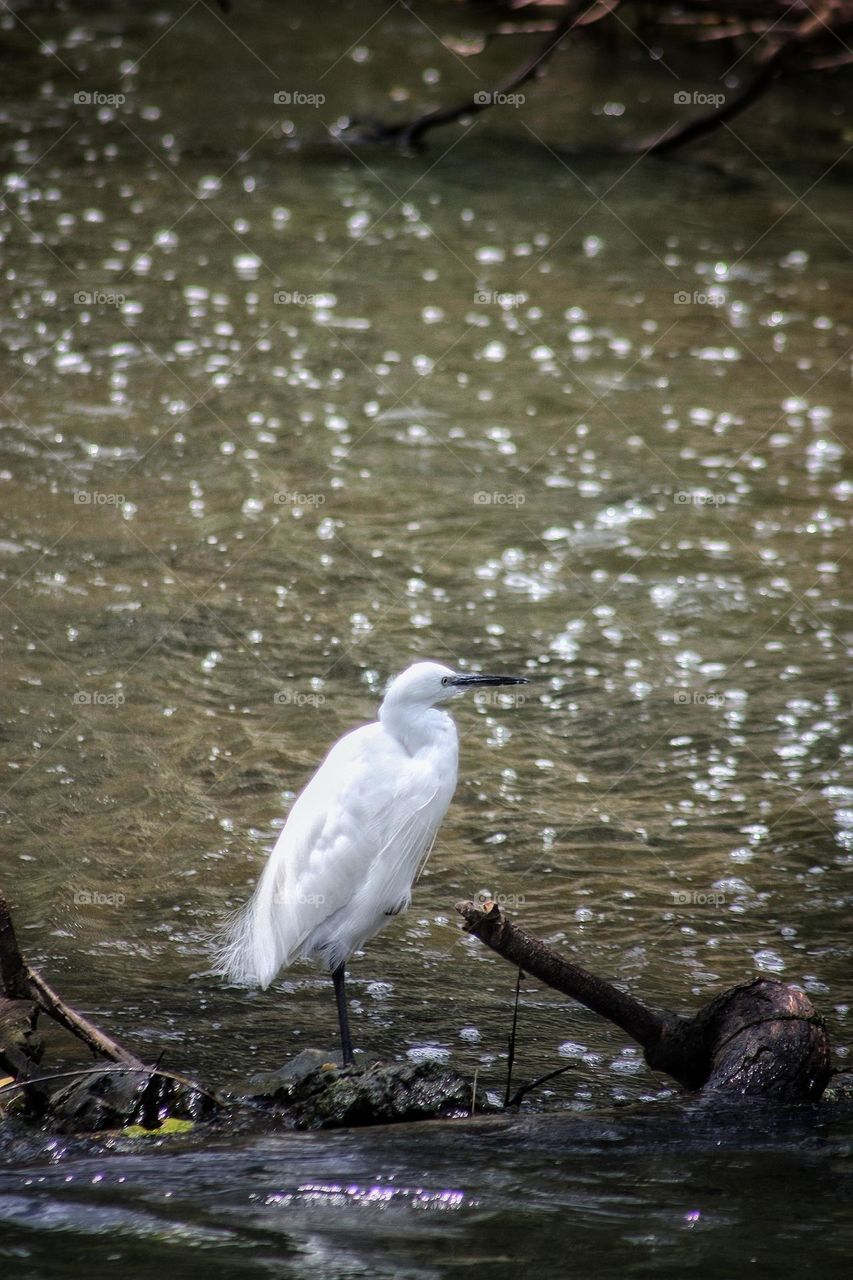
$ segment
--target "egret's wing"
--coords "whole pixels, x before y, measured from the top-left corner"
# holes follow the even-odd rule
[[[357,936],[355,921],[365,922],[364,939],[376,931],[368,922],[406,897],[420,856],[429,849],[446,805],[434,816],[438,787],[433,773],[386,739],[377,723],[355,730],[338,742],[295,802],[269,859],[252,900],[231,922],[219,957],[220,967],[236,980],[267,986],[281,967],[320,945],[325,948],[345,912]]]
[[[408,757],[408,768],[395,761],[395,769],[384,771],[375,762],[353,771],[346,788],[328,814],[326,822],[301,861],[298,875],[286,874],[279,884],[276,896],[286,915],[291,957],[319,947],[328,952],[333,963],[346,958],[353,946],[342,946],[343,933],[351,934],[357,945],[375,932],[374,922],[406,899],[420,858],[431,845],[435,833],[434,808],[438,790],[434,777]]]
[[[435,784],[430,791],[422,793],[417,800],[412,796],[413,803],[405,819],[394,829],[389,823],[383,824],[387,834],[382,845],[378,844],[384,832],[377,829],[377,850],[370,866],[364,892],[368,896],[382,897],[382,887],[386,887],[386,900],[390,908],[404,897],[408,897],[408,890],[425,863],[434,844],[443,811],[436,817],[434,808],[439,789]],[[404,891],[393,901],[401,886]]]
[[[268,858],[252,898],[226,921],[217,941],[215,968],[236,982],[266,988],[283,965],[289,963],[292,955],[293,913],[287,909],[291,896],[295,902],[301,877],[328,820],[333,775],[343,776],[355,769],[358,756],[356,740],[366,729],[351,732],[335,744],[320,767],[294,802],[284,826]]]

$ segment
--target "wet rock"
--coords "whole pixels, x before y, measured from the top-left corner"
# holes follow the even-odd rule
[[[165,1121],[172,1119],[194,1121],[208,1118],[217,1108],[217,1102],[210,1096],[188,1083],[155,1073],[128,1068],[107,1067],[90,1071],[52,1096],[49,1103],[48,1116],[60,1133],[79,1133],[125,1129],[132,1126],[157,1131]]]
[[[246,1091],[247,1096],[285,1109],[296,1128],[320,1129],[397,1123],[431,1119],[469,1117],[472,1113],[473,1083],[445,1065],[430,1061],[415,1063],[384,1063],[376,1061],[343,1068],[339,1054],[329,1054],[313,1049],[307,1049],[279,1070],[252,1078]],[[494,1110],[483,1097],[476,1100],[476,1112],[481,1113]]]
[[[342,1054],[338,1051],[328,1052],[311,1048],[306,1048],[282,1066],[274,1071],[256,1074],[250,1077],[245,1088],[239,1091],[241,1095],[262,1101],[283,1105],[291,1099],[294,1090],[301,1082],[314,1073],[342,1069]]]

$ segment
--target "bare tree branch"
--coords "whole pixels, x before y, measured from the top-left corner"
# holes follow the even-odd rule
[[[128,1066],[145,1067],[143,1061],[110,1036],[103,1032],[64,1001],[58,994],[26,961],[20,952],[6,898],[0,887],[0,982],[7,998],[33,1001],[51,1017],[71,1032],[96,1054]]]
[[[625,144],[620,150],[639,155],[666,154],[707,135],[734,119],[762,96],[798,51],[806,51],[800,69],[834,68],[850,60],[844,37],[853,30],[853,3],[849,0],[824,0],[814,8],[799,0],[752,0],[744,5],[722,0],[711,7],[702,0],[683,0],[679,3],[639,10],[640,29],[649,41],[671,30],[690,33],[696,41],[750,39],[757,46],[750,69],[746,69],[743,85],[715,109],[643,141]],[[416,148],[431,129],[477,115],[504,100],[544,69],[567,35],[608,18],[619,6],[621,0],[566,0],[555,17],[538,47],[517,69],[491,90],[479,92],[456,105],[436,108],[409,121],[393,124],[371,121],[351,121],[353,132],[360,125],[364,141],[393,141],[405,146]],[[515,27],[517,35],[530,32],[529,21]],[[499,29],[502,35],[514,29],[506,24]]]
[[[456,910],[465,918],[465,928],[507,961],[615,1023],[640,1044],[649,1067],[667,1074],[687,1088],[756,1096],[787,1102],[819,1100],[831,1074],[830,1047],[825,1025],[800,989],[763,977],[726,991],[689,1018],[649,1008],[638,999],[565,959],[541,941],[511,923],[493,902],[477,905],[470,901],[457,903]]]
[[[426,133],[435,128],[485,111],[526,83],[545,67],[565,37],[576,27],[585,26],[603,17],[617,7],[621,0],[569,0],[537,49],[518,69],[503,80],[492,90],[479,92],[457,105],[435,109],[412,120],[395,125],[374,125],[377,140],[398,140],[403,146],[416,147]]]
[[[671,128],[655,139],[635,144],[628,148],[631,152],[660,155],[670,152],[720,128],[754,103],[766,90],[783,69],[786,62],[796,50],[833,27],[853,24],[850,12],[843,13],[836,0],[828,0],[783,39],[774,40],[758,53],[754,61],[754,73],[746,81],[740,90],[712,111],[689,121],[677,128]]]

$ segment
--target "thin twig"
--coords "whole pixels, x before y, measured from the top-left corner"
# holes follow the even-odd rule
[[[515,1057],[517,1029],[520,995],[520,986],[525,974],[519,967],[516,983],[514,1007],[512,1025],[508,1045],[507,1075],[504,1102],[505,1109],[509,1104],[513,1069]]]
[[[559,1076],[572,1069],[575,1064],[570,1063],[551,1071],[539,1077],[528,1084],[519,1087],[519,1088],[509,1101],[505,1103],[505,1109],[519,1105],[525,1096],[536,1088],[550,1080]]]
[[[107,1074],[124,1075],[128,1073],[144,1073],[151,1077],[157,1077],[170,1080],[189,1088],[207,1098],[218,1106],[225,1105],[218,1096],[194,1081],[180,1074],[163,1069],[117,1063],[113,1065],[105,1066],[100,1065],[63,1071],[11,1082],[0,1086],[0,1094],[16,1089],[25,1089],[31,1086],[67,1078],[81,1078],[93,1075],[102,1076]]]

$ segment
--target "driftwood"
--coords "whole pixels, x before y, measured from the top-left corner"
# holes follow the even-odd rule
[[[821,1096],[831,1076],[829,1040],[825,1025],[801,990],[764,977],[726,991],[691,1017],[652,1009],[633,996],[569,961],[541,941],[511,923],[494,902],[477,905],[469,901],[456,904],[468,931],[512,964],[616,1024],[642,1047],[647,1065],[670,1076],[687,1089],[756,1096],[783,1102],[817,1101]]]
[[[846,38],[853,32],[853,0],[823,0],[813,6],[764,0],[750,6],[723,0],[712,6],[701,0],[688,0],[684,3],[657,6],[654,12],[643,8],[639,14],[644,42],[671,43],[670,33],[690,31],[697,42],[748,40],[748,60],[741,87],[713,109],[669,128],[651,139],[630,143],[619,149],[632,153],[662,155],[690,143],[727,124],[754,103],[799,54],[799,66],[806,70],[832,70],[853,60]],[[437,127],[471,118],[505,101],[519,88],[541,74],[564,41],[575,33],[600,24],[620,7],[623,0],[566,0],[555,16],[548,18],[544,38],[538,48],[490,91],[479,92],[453,105],[437,108],[401,123],[353,120],[345,134],[346,141],[392,142],[405,148],[418,148],[426,134]],[[537,28],[524,19],[522,27],[500,26],[498,34],[525,34]],[[479,52],[489,42],[485,40],[475,48]],[[629,22],[620,18],[623,28]]]
[[[649,1067],[664,1072],[689,1089],[793,1102],[818,1101],[831,1075],[829,1043],[825,1026],[801,990],[763,977],[722,994],[690,1018],[656,1010],[569,961],[510,922],[493,902],[479,906],[467,901],[456,905],[469,931],[519,969],[579,1001],[619,1026],[642,1046]],[[114,1130],[133,1125],[155,1132],[166,1122],[183,1123],[206,1118],[226,1104],[225,1099],[188,1078],[146,1063],[66,1003],[21,955],[5,897],[0,893],[0,1073],[0,1108],[16,1094],[24,1098],[31,1113],[66,1131]],[[414,1071],[409,1064],[375,1065],[338,1071],[327,1055],[315,1052],[316,1061],[304,1054],[276,1077],[271,1104],[284,1105],[290,1122],[309,1127],[387,1122],[445,1115],[474,1114],[474,1086],[449,1071]],[[41,1012],[72,1032],[98,1057],[110,1059],[111,1065],[41,1076],[32,1070],[43,1052],[35,1021]],[[561,1068],[518,1090],[507,1105],[516,1105],[526,1093],[567,1068]],[[44,1088],[53,1081],[70,1078],[73,1082],[54,1094]],[[302,1076],[310,1077],[310,1084],[292,1091]],[[243,1103],[259,1098],[253,1085]]]
[[[26,960],[20,950],[6,899],[0,888],[0,1072],[9,1076],[0,1083],[0,1107],[16,1096],[22,1097],[30,1114],[40,1119],[47,1117],[62,1131],[75,1132],[122,1128],[137,1124],[146,1130],[157,1130],[166,1121],[192,1122],[209,1117],[224,1104],[218,1096],[195,1081],[174,1072],[162,1069],[159,1063],[148,1064],[69,1005]],[[44,1075],[35,1073],[33,1068],[42,1058],[43,1046],[35,1025],[42,1012],[82,1041],[96,1058],[109,1060],[112,1065]],[[50,1086],[55,1080],[73,1080],[57,1093],[51,1093]]]
[[[101,1031],[85,1017],[69,1006],[38,973],[32,969],[21,954],[5,896],[0,887],[0,982],[4,994],[8,999],[28,1001],[42,1010],[86,1044],[94,1054],[125,1065],[140,1068],[146,1064],[112,1037]]]

